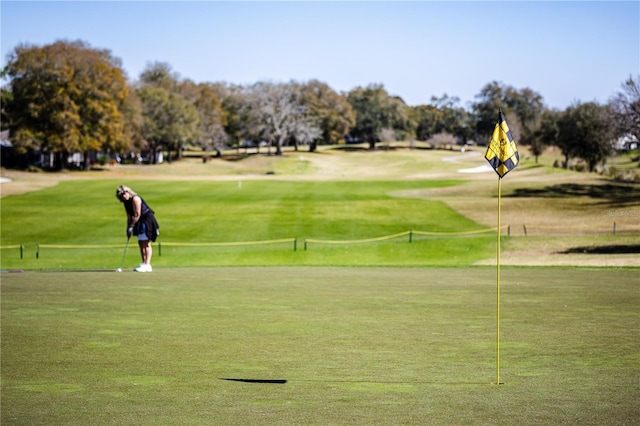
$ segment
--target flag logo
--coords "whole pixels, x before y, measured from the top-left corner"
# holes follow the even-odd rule
[[[502,110],[500,109],[497,123],[494,129],[485,157],[490,164],[499,176],[501,178],[518,165],[519,161],[519,156],[515,142],[512,136]]]

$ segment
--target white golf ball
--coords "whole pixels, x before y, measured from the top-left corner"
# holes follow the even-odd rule
[[[120,268],[116,269],[116,272],[122,272],[122,270],[123,269]]]

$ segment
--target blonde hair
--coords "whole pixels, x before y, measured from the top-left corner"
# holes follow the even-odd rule
[[[120,200],[122,200],[122,196],[126,193],[129,193],[132,197],[136,195],[137,195],[132,189],[124,185],[120,185],[116,190],[116,197]]]

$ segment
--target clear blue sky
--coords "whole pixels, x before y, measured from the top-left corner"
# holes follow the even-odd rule
[[[640,74],[640,2],[587,2],[565,1],[550,2],[420,1],[399,2],[365,1],[278,2],[168,1],[82,1],[46,2],[1,0],[0,4],[2,65],[6,65],[6,56],[20,43],[43,45],[61,39],[86,41],[93,47],[110,50],[113,56],[120,58],[130,80],[137,80],[142,70],[151,62],[166,62],[182,77],[198,82],[226,81],[245,85],[265,80],[278,82],[320,80],[340,92],[375,83],[383,84],[389,94],[401,96],[409,105],[427,104],[433,96],[458,96],[463,106],[473,100],[484,85],[494,80],[520,89],[528,87],[541,94],[549,107],[563,109],[578,101],[606,102],[629,76]]]

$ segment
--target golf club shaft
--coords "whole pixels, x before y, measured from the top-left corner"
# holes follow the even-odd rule
[[[130,238],[131,237],[127,237],[127,239],[124,250],[120,265],[118,269],[121,269],[124,263],[125,258],[129,242]]]

